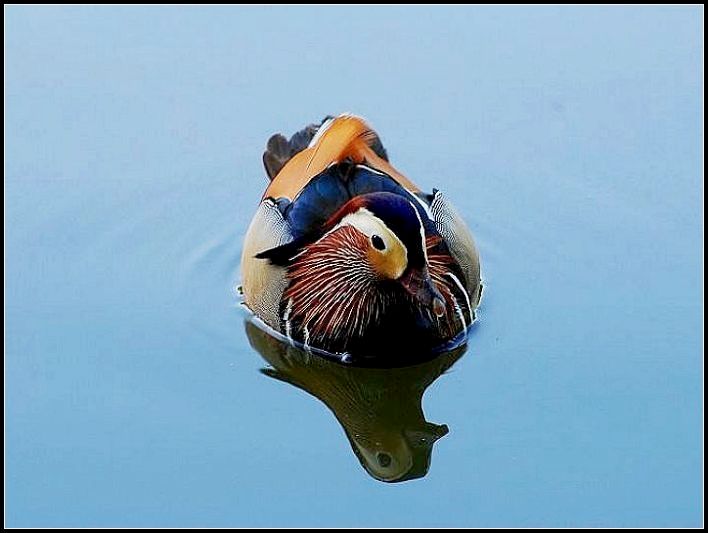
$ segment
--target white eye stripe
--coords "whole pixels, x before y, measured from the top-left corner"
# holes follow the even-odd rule
[[[351,225],[369,237],[380,232],[382,227],[387,229],[385,223],[373,214],[372,212],[365,208],[360,208],[359,210],[344,217],[337,226]]]
[[[393,244],[397,243],[405,253],[407,258],[407,250],[404,244],[393,231],[391,231],[383,221],[366,208],[361,208],[355,212],[344,217],[340,222],[332,231],[333,231],[345,225],[349,225],[354,227],[370,239],[376,234],[383,240],[386,245],[384,252],[393,248]]]

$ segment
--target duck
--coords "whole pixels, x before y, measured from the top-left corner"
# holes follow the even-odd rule
[[[465,342],[470,327],[475,320],[482,290],[479,253],[470,229],[445,195],[437,189],[425,192],[393,166],[379,136],[361,116],[344,114],[326,117],[318,124],[311,124],[288,138],[278,133],[268,139],[262,161],[269,181],[244,237],[241,261],[241,287],[244,305],[267,326],[302,347],[337,354],[369,352],[374,346],[379,354],[413,348],[420,350],[450,349],[451,343]]]

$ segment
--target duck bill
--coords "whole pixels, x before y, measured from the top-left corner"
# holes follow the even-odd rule
[[[437,317],[441,317],[445,312],[445,305],[443,297],[432,281],[426,269],[416,270],[411,270],[402,276],[400,281],[405,290],[423,307],[432,311]]]

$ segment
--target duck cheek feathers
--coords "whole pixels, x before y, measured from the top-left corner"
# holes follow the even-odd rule
[[[405,249],[399,245],[389,247],[383,252],[370,247],[367,253],[368,258],[376,274],[381,278],[395,280],[401,277],[407,266],[407,255]]]

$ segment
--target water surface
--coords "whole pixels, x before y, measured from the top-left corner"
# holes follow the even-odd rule
[[[30,8],[14,6],[5,11],[5,251],[6,521],[9,526],[564,526],[698,526],[702,520],[702,27],[703,8],[677,8]],[[290,134],[308,123],[345,110],[362,114],[377,128],[394,164],[426,189],[439,188],[453,199],[479,241],[486,291],[468,349],[426,388],[421,413],[397,422],[385,401],[371,404],[380,415],[366,430],[405,452],[404,429],[416,424],[438,439],[415,456],[428,475],[400,483],[382,483],[365,470],[366,461],[328,393],[329,381],[288,370],[318,393],[267,376],[279,369],[252,347],[234,289],[243,234],[266,182],[260,159],[265,140],[277,130]],[[386,379],[366,374],[364,393],[388,386]]]

